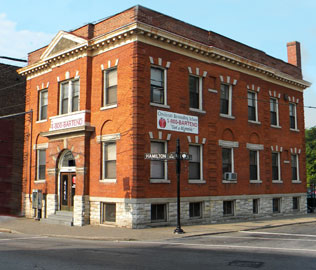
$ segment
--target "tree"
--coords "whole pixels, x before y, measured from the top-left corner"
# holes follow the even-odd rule
[[[307,177],[307,181],[308,185],[311,183],[316,183],[316,127],[311,127],[313,128],[307,129],[305,131],[306,153],[306,163]]]

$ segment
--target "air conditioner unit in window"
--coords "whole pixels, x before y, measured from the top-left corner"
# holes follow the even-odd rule
[[[224,175],[224,180],[233,181],[237,180],[237,173],[227,172],[225,172]]]

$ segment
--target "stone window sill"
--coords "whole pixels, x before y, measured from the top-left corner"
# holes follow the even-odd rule
[[[283,181],[281,180],[272,180],[272,183],[279,184],[283,184]]]
[[[229,119],[235,119],[235,116],[230,115],[226,114],[220,114],[220,118],[221,117]]]
[[[47,122],[47,119],[43,119],[45,120],[40,120],[36,121],[37,125],[39,123],[41,123]]]
[[[190,108],[189,107],[190,111],[199,113],[204,114],[206,113],[206,111],[199,109],[194,108]]]
[[[271,125],[272,128],[281,129],[282,127],[278,125]]]
[[[248,120],[248,123],[259,125],[261,125],[261,122],[258,121]]]
[[[303,182],[299,180],[292,180],[292,183],[295,184],[301,184]]]
[[[222,180],[222,183],[227,184],[237,184],[237,180]]]
[[[189,184],[204,184],[207,182],[205,180],[201,179],[193,180],[195,179],[190,179],[188,180]]]
[[[38,180],[34,180],[34,184],[39,184],[46,183],[46,179],[42,179]]]
[[[116,183],[117,181],[117,179],[102,179],[98,181],[101,183]]]
[[[118,106],[117,104],[112,104],[114,105],[109,105],[101,107],[100,109],[101,111],[110,109],[115,108],[119,107]]]
[[[162,104],[150,102],[150,105],[153,106],[162,108],[166,108],[169,109],[170,107],[170,106],[166,104]]]
[[[290,131],[296,132],[300,132],[300,130],[296,129],[294,129],[290,128]]]
[[[250,183],[257,184],[261,184],[262,182],[262,180],[250,180]]]
[[[150,183],[158,183],[169,184],[171,181],[167,179],[150,179]]]

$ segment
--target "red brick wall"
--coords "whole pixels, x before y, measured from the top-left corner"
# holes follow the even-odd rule
[[[58,115],[58,100],[59,84],[56,79],[58,75],[61,81],[65,79],[65,74],[68,70],[72,78],[79,70],[80,82],[80,109],[92,111],[86,118],[96,130],[89,138],[68,138],[68,150],[73,146],[76,153],[86,152],[85,158],[81,155],[77,165],[89,168],[85,179],[82,175],[82,187],[78,184],[78,194],[88,193],[92,196],[103,197],[139,198],[146,197],[174,197],[176,193],[175,162],[168,163],[170,184],[151,184],[149,180],[150,176],[150,161],[144,159],[144,153],[150,152],[150,130],[158,139],[158,131],[156,127],[156,111],[161,108],[150,106],[150,65],[149,56],[154,57],[156,64],[158,58],[162,58],[164,67],[168,60],[172,63],[168,71],[168,103],[171,112],[199,116],[199,140],[207,139],[204,148],[204,172],[205,184],[188,184],[188,163],[183,161],[181,181],[182,196],[199,196],[305,192],[305,174],[304,128],[302,93],[274,84],[252,76],[227,69],[213,64],[209,64],[155,47],[135,42],[96,56],[91,59],[86,57],[63,65],[46,74],[28,81],[28,90],[31,91],[30,104],[37,116],[38,86],[49,82],[48,94],[49,98],[48,117]],[[121,139],[117,141],[117,183],[109,184],[101,183],[101,144],[97,142],[96,136],[114,133],[121,133]],[[101,64],[107,67],[108,60],[114,63],[118,59],[118,107],[101,111],[103,80]],[[238,141],[240,147],[234,150],[235,160],[235,170],[238,174],[237,184],[222,184],[221,149],[218,144],[219,139]],[[194,70],[198,67],[201,73],[207,70],[207,76],[203,81],[203,108],[207,114],[189,112],[188,65]],[[237,119],[232,120],[219,117],[219,93],[215,94],[207,91],[208,88],[220,90],[220,75],[228,76],[239,81],[233,90],[233,114]],[[262,184],[249,184],[249,154],[245,143],[256,143],[266,146],[260,153],[260,171]],[[247,84],[261,87],[258,95],[259,103],[259,119],[261,125],[249,124],[247,118]],[[300,175],[303,184],[292,184],[290,177],[290,164],[284,164],[285,154],[292,147],[303,149],[300,158]],[[282,146],[284,150],[281,155],[283,184],[271,184],[271,146]],[[281,129],[270,128],[269,99],[269,89],[282,94],[279,109]],[[298,115],[299,132],[289,131],[289,116],[288,103],[282,99],[284,93],[299,98]],[[162,131],[164,139],[168,133],[173,134],[167,148],[169,152],[175,151],[176,138],[180,137],[182,151],[188,151],[188,134],[194,140],[193,134]],[[47,154],[47,168],[56,168],[56,161],[52,157],[58,158],[59,154],[57,149],[63,150],[64,140],[51,141]],[[48,131],[50,122],[36,123],[34,118],[33,143],[38,144],[48,142],[47,138],[39,136],[39,132]],[[49,193],[56,192],[56,176],[47,176],[48,184],[32,184],[31,188],[41,188]],[[35,150],[33,151],[32,164],[32,182],[35,176],[36,162]]]

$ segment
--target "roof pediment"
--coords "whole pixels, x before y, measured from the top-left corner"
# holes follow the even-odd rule
[[[84,39],[69,33],[62,31],[60,31],[53,39],[44,52],[41,57],[41,60],[44,60],[68,51],[88,44],[87,40]]]

